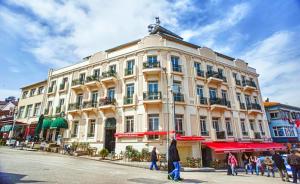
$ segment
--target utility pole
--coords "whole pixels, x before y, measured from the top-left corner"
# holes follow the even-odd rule
[[[11,142],[12,137],[13,139],[15,125],[16,121],[17,112],[17,108],[15,107],[14,106],[13,115],[13,124],[11,132],[12,130],[12,132],[9,139],[9,146]]]

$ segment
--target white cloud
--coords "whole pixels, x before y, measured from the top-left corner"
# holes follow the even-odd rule
[[[262,90],[263,95],[265,98],[269,97],[271,101],[277,101],[283,103],[287,103],[293,105],[300,106],[300,85],[299,87],[300,75],[299,71],[300,65],[300,59],[297,51],[300,51],[300,46],[296,44],[295,40],[300,40],[298,35],[294,32],[288,31],[283,31],[275,33],[269,37],[255,44],[240,57],[244,59],[252,66],[257,69],[257,71],[260,75],[259,79]]]
[[[56,1],[24,0],[13,0],[9,3],[14,6],[19,6],[30,12],[35,16],[34,18],[14,12],[4,7],[0,8],[0,20],[2,19],[3,25],[9,29],[10,34],[17,34],[27,40],[24,50],[32,53],[37,59],[41,63],[51,64],[56,67],[64,66],[93,53],[113,47],[142,37],[147,34],[147,25],[154,22],[154,16],[160,16],[162,23],[174,27],[178,27],[177,18],[181,11],[189,10],[191,6],[190,0],[180,1],[173,3],[166,0],[156,2],[145,0],[131,0],[127,1],[117,0],[104,1],[94,0],[67,1],[63,2]]]
[[[201,40],[202,44],[208,47],[214,48],[215,50],[222,51],[223,48],[219,47],[219,49],[215,49],[218,47],[215,45],[216,39],[216,37],[221,33],[229,30],[237,24],[247,16],[250,10],[251,9],[249,4],[247,3],[243,3],[235,5],[229,10],[226,13],[219,19],[211,23],[204,26],[199,26],[199,27],[195,29],[185,30],[181,33],[182,37],[186,39],[187,40],[191,40],[192,38],[196,38],[199,40]],[[228,46],[225,46],[224,50],[226,51],[231,50]]]

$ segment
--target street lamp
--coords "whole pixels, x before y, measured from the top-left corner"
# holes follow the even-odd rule
[[[12,132],[9,138],[9,145],[11,142],[11,140],[14,134],[14,129],[16,121],[16,117],[18,112],[17,108],[15,107],[13,111],[13,124],[11,132],[12,130]]]

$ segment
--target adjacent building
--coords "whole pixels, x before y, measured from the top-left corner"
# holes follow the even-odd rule
[[[264,107],[265,107],[270,129],[271,135],[274,142],[287,143],[298,143],[299,141],[300,133],[299,135],[300,117],[300,108],[276,102],[272,102],[266,101],[268,102],[264,102]]]
[[[47,80],[44,80],[39,82],[28,85],[21,88],[21,96],[19,100],[18,106],[18,110],[16,120],[17,124],[24,124],[25,126],[22,132],[24,138],[33,137],[34,135],[34,129],[36,128],[39,116],[42,114],[42,109],[44,105],[45,95],[45,91],[47,87]]]
[[[166,152],[166,136],[169,124],[171,136],[177,138],[180,154],[184,163],[186,157],[201,157],[206,158],[203,164],[208,165],[212,160],[223,159],[226,152],[250,152],[283,149],[282,146],[270,143],[271,137],[264,109],[256,71],[243,60],[230,57],[207,48],[198,46],[184,41],[181,37],[157,24],[150,26],[150,34],[143,38],[103,51],[96,53],[84,58],[82,62],[60,69],[50,70],[47,83],[48,87],[45,95],[44,114],[49,117],[46,121],[48,125],[44,127],[44,134],[47,139],[55,140],[60,134],[67,142],[77,141],[90,143],[90,145],[99,149],[105,148],[116,153],[124,152],[126,146],[130,145],[139,150],[156,146],[161,153]],[[24,116],[28,117],[28,109],[33,109],[29,112],[34,113],[35,103],[28,107],[29,103],[23,104],[20,100],[20,111],[25,112]],[[64,117],[66,122],[59,121],[54,116]],[[57,121],[54,128],[50,127],[51,122]]]

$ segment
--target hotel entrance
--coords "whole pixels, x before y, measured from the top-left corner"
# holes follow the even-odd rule
[[[116,119],[114,118],[108,118],[107,120],[106,118],[105,125],[105,143],[104,147],[110,152],[114,152],[115,150],[115,138],[114,134],[116,133]]]

